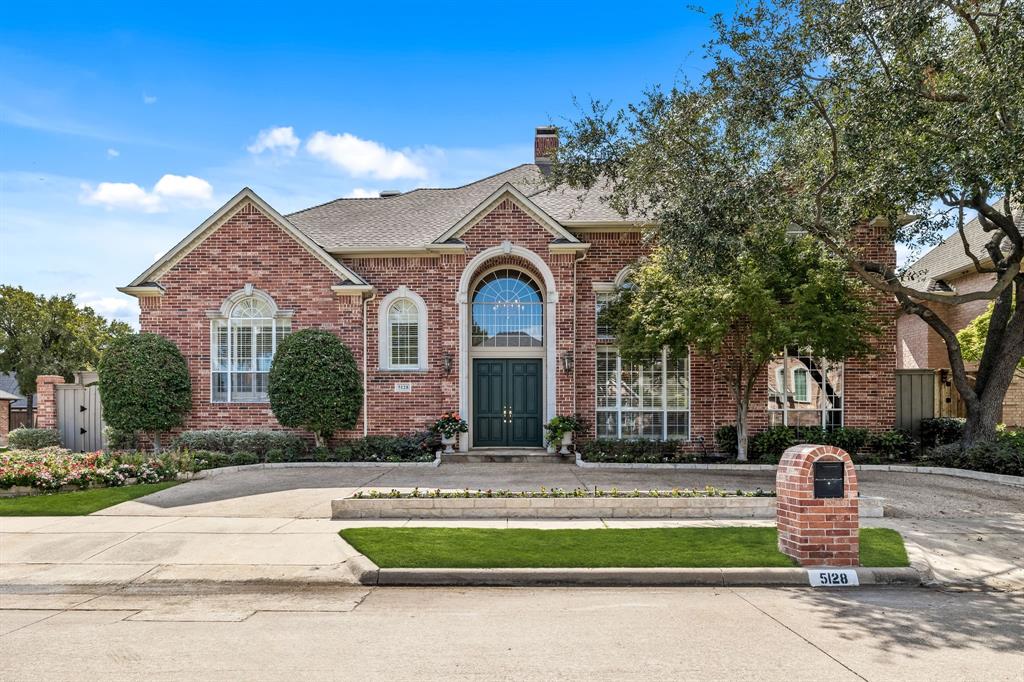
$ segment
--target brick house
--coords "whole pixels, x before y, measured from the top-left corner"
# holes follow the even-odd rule
[[[920,290],[938,293],[963,294],[989,289],[994,284],[995,275],[991,273],[979,273],[964,248],[960,234],[956,232],[906,268],[903,278],[905,285]],[[936,393],[940,397],[936,416],[964,416],[964,409],[949,376],[950,364],[945,344],[939,335],[917,315],[901,314],[897,320],[897,369],[932,369],[937,371],[939,389]],[[979,300],[957,305],[928,304],[955,333],[962,330],[987,309],[991,301]],[[1002,422],[1011,425],[1024,426],[1024,371],[1018,370],[1018,375],[1014,380],[1004,400]],[[990,238],[976,218],[964,225],[964,235],[972,253],[978,255],[982,264],[990,264],[991,260],[986,255],[985,245]],[[977,363],[967,363],[969,372]]]
[[[288,332],[313,326],[335,332],[354,353],[364,372],[365,403],[354,435],[403,433],[421,429],[445,409],[459,409],[471,427],[460,448],[542,446],[543,423],[556,414],[580,414],[589,425],[589,435],[681,439],[691,450],[712,449],[715,428],[735,421],[732,402],[706,359],[661,357],[636,367],[621,361],[609,332],[598,324],[598,308],[628,276],[630,265],[645,252],[644,226],[617,214],[595,195],[548,189],[542,181],[558,136],[553,128],[537,128],[534,161],[460,187],[382,193],[378,199],[340,199],[284,216],[246,187],[122,291],[139,298],[141,330],[164,335],[180,346],[193,376],[193,405],[186,428],[278,428],[266,399],[266,375],[277,341]],[[878,357],[829,366],[796,352],[782,356],[760,387],[750,419],[755,431],[772,423],[839,425],[890,429],[894,420],[895,312],[888,302]],[[893,245],[875,239],[866,245],[877,259],[895,263]]]

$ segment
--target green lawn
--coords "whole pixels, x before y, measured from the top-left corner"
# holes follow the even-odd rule
[[[12,498],[0,498],[0,516],[65,516],[84,515],[177,485],[176,480],[158,483],[133,485],[121,487],[98,488],[89,490]]]
[[[558,530],[445,528],[400,528],[370,527],[341,530],[340,535],[360,552],[383,568],[421,568],[436,567],[459,568],[684,567],[788,567],[797,564],[776,549],[776,528],[670,528]],[[897,532],[886,529],[861,529],[861,557],[863,566],[908,566],[902,539]]]

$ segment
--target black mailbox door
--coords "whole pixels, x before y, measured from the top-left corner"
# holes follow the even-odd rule
[[[844,475],[845,467],[843,462],[825,461],[818,461],[813,463],[814,485],[814,498],[844,498]]]

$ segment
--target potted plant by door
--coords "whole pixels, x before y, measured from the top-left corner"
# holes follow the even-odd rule
[[[557,415],[545,425],[546,436],[549,444],[554,445],[560,444],[559,454],[570,454],[569,447],[573,442],[573,434],[583,428],[581,420],[577,416],[563,415]]]
[[[445,412],[433,425],[433,430],[440,435],[441,442],[445,447],[444,454],[450,454],[454,452],[453,446],[457,443],[458,434],[468,432],[468,425],[466,421],[460,417],[459,412]]]

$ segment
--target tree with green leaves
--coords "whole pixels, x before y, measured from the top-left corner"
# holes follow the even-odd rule
[[[114,340],[102,355],[98,368],[99,378],[99,390],[104,412],[104,421],[116,430],[129,434],[141,432],[150,434],[155,450],[159,451],[161,443],[160,434],[183,424],[185,415],[191,407],[191,381],[187,363],[176,344],[159,335],[150,333],[124,335]]]
[[[787,347],[811,348],[816,356],[835,362],[871,352],[870,336],[878,330],[871,320],[872,310],[859,282],[850,275],[843,262],[826,254],[819,244],[806,238],[791,238],[782,230],[752,231],[745,241],[732,247],[732,259],[719,268],[693,267],[691,259],[676,258],[670,248],[658,248],[635,269],[629,283],[602,313],[614,329],[623,359],[638,361],[658,355],[664,346],[675,357],[686,357],[690,347],[712,362],[715,374],[734,400],[739,460],[747,460],[750,403],[758,380],[762,380],[770,363]]]
[[[744,3],[733,18],[714,17],[717,37],[707,47],[710,69],[701,82],[651,90],[642,101],[618,112],[599,102],[567,126],[549,182],[602,191],[617,210],[654,225],[659,243],[698,262],[727,263],[741,238],[751,230],[750,212],[763,209],[777,224],[810,235],[843,260],[862,281],[926,322],[945,341],[954,382],[968,410],[962,447],[995,438],[999,410],[1016,367],[1024,355],[1024,274],[1024,234],[1014,212],[1024,205],[1024,3],[999,0],[776,0]],[[916,247],[937,243],[948,233],[958,233],[974,270],[991,276],[991,286],[975,292],[934,292],[909,280],[929,273],[902,272],[864,247],[863,230],[874,230],[879,238]],[[995,305],[974,382],[968,380],[960,343],[936,307],[990,299]],[[973,213],[989,238],[981,249],[972,249],[963,229]]]
[[[305,329],[286,336],[279,344],[273,359],[268,379],[268,390],[271,409],[279,423],[284,426],[307,429],[313,433],[317,447],[325,447],[336,430],[354,428],[362,405],[363,394],[362,377],[352,353],[337,336],[325,330]]]
[[[989,328],[994,310],[994,305],[990,304],[987,310],[973,320],[965,327],[956,333],[957,339],[961,346],[963,357],[966,361],[976,362],[980,360],[984,353],[985,345],[989,335]],[[1018,364],[1018,369],[1024,370],[1024,357]]]
[[[46,297],[29,292],[20,287],[1,285],[0,290],[0,372],[16,372],[20,392],[27,397],[31,419],[32,397],[36,391],[36,378],[40,375],[51,374],[60,375],[71,381],[74,371],[95,369],[104,350],[114,339],[131,333],[131,328],[121,321],[108,321],[88,307],[77,307],[73,294]]]

